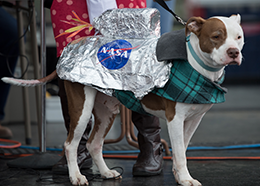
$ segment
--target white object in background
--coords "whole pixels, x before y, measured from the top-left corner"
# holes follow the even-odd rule
[[[90,22],[92,25],[92,22],[94,18],[99,16],[105,11],[111,9],[116,9],[117,7],[116,0],[86,0],[88,8],[88,13]]]
[[[61,106],[60,99],[58,96],[53,96],[46,98],[46,122],[49,123],[63,123],[64,121],[63,119]]]

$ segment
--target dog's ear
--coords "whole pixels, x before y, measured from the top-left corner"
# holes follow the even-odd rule
[[[234,20],[235,21],[239,24],[241,23],[241,18],[240,14],[236,14],[238,15],[231,15],[229,18]]]
[[[191,34],[189,33],[192,32],[198,36],[200,35],[200,33],[202,26],[205,22],[206,20],[200,17],[192,17],[187,21],[186,28],[186,35],[187,35]]]

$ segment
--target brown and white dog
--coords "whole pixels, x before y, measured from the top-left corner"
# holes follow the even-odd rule
[[[119,107],[120,103],[116,98],[108,96],[99,92],[95,89],[78,83],[73,83],[69,81],[65,81],[65,86],[69,107],[69,112],[71,120],[69,134],[65,143],[65,152],[68,162],[70,180],[73,185],[88,185],[88,180],[80,172],[77,162],[77,150],[79,142],[92,113],[95,115],[95,124],[90,137],[86,145],[90,153],[102,176],[106,178],[113,178],[119,175],[118,171],[108,169],[102,155],[102,148],[104,139],[110,128],[116,115],[119,113]],[[188,59],[191,66],[202,75],[213,81],[217,80],[222,76],[225,66],[232,64],[241,65],[242,57],[241,51],[244,44],[244,40],[243,31],[240,25],[240,15],[234,15],[230,17],[213,17],[206,20],[199,17],[193,17],[188,20],[186,27],[186,34],[190,36],[190,42],[195,52],[203,62],[204,66],[219,70],[210,71],[198,64],[191,54],[187,46]],[[163,98],[149,92],[141,101],[143,107],[145,111],[166,120],[171,142],[173,166],[172,170],[176,180],[180,185],[187,186],[199,186],[202,184],[191,177],[187,168],[187,162],[185,153],[191,138],[205,113],[212,107],[212,104],[190,104],[175,102]],[[23,86],[27,84],[36,84],[45,83],[58,75],[54,71],[52,74],[42,79],[30,81],[24,80],[14,80],[7,78],[2,79],[5,81],[14,84],[19,84]]]

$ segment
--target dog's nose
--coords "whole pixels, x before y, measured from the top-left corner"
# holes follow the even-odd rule
[[[227,53],[229,57],[234,59],[238,57],[239,53],[239,50],[236,48],[229,48],[227,51]]]

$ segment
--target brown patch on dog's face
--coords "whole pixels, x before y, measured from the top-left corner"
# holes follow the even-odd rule
[[[74,131],[78,123],[79,119],[82,114],[83,106],[85,100],[84,89],[84,85],[77,83],[73,83],[69,81],[64,81],[64,84],[66,92],[68,103],[68,107],[70,118],[70,122],[69,133],[66,141],[70,143],[72,140],[74,136]]]
[[[208,19],[204,24],[201,30],[201,33],[199,37],[200,41],[200,46],[201,50],[207,53],[211,53],[215,47],[217,49],[225,43],[227,36],[227,31],[225,26],[223,22],[220,20],[216,18],[210,18],[212,19]]]
[[[144,96],[144,97],[141,101],[141,103],[145,105],[148,108],[152,110],[158,111],[159,110],[163,110],[165,111],[165,115],[168,121],[172,121],[173,120],[176,113],[175,110],[176,102],[172,101],[156,95],[157,94],[149,93],[148,95]]]
[[[192,17],[192,18],[188,20],[186,28],[186,34],[189,34],[189,32],[194,32],[192,33],[196,34],[199,39],[199,44],[202,51],[208,53],[212,53],[212,52],[214,48],[218,49],[219,47],[223,45],[226,40],[227,36],[227,31],[225,26],[223,22],[220,20],[216,18],[211,18],[207,20],[205,20],[199,17]]]

